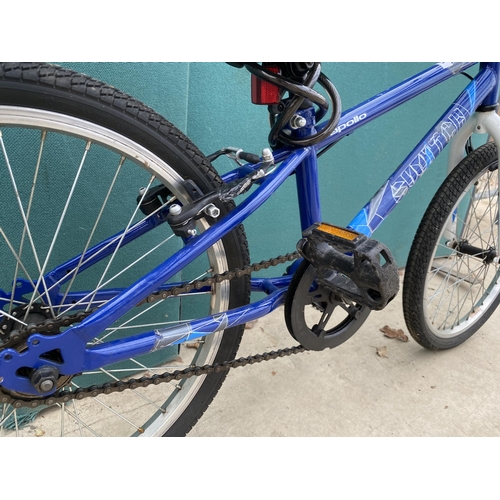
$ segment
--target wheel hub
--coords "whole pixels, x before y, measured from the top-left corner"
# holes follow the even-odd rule
[[[40,395],[46,395],[51,393],[66,386],[72,378],[71,376],[60,376],[56,367],[52,365],[44,365],[36,369],[27,368],[21,369],[23,376],[30,379],[31,383]],[[14,319],[5,317],[0,324],[0,351],[9,348],[21,352],[27,348],[26,340],[29,335],[30,328],[26,328]],[[12,310],[11,315],[13,318],[17,318],[28,325],[41,325],[52,318],[49,308],[43,304],[35,303],[30,306],[30,312],[26,316],[27,305],[21,305]],[[14,396],[19,396],[25,398],[37,399],[40,396],[2,389],[6,392]],[[52,328],[50,335],[60,333],[60,327]]]

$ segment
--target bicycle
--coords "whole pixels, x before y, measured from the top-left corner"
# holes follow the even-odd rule
[[[3,63],[0,67],[0,171],[11,192],[4,194],[1,228],[2,260],[0,343],[0,433],[22,435],[22,418],[44,411],[46,433],[93,435],[185,435],[205,411],[231,368],[303,352],[336,347],[352,337],[372,311],[384,308],[399,291],[399,271],[389,249],[371,236],[450,141],[449,173],[428,207],[412,243],[403,285],[403,307],[408,329],[415,340],[427,349],[448,349],[463,343],[488,319],[500,301],[498,241],[498,144],[500,140],[500,117],[496,114],[500,63],[479,63],[479,71],[381,188],[345,228],[323,221],[318,191],[317,157],[350,133],[428,89],[469,69],[474,63],[440,63],[343,113],[338,92],[317,63],[231,63],[252,73],[253,103],[268,105],[270,120],[269,146],[259,155],[226,146],[205,157],[187,137],[154,111],[119,90],[69,70],[47,64]],[[302,234],[298,236],[297,251],[252,265],[242,222],[264,204],[291,174],[296,177]],[[244,325],[284,305],[287,328],[298,346],[236,360]],[[288,262],[284,276],[269,278],[250,277],[255,271]],[[219,177],[212,163],[224,155],[238,162],[237,168]],[[473,133],[488,134],[493,140],[474,150],[469,139]],[[250,291],[266,292],[266,298],[251,303]],[[318,83],[326,96],[312,89]]]

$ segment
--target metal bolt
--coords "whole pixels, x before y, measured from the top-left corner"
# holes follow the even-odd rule
[[[54,386],[55,385],[53,381],[49,380],[44,380],[39,386],[40,391],[42,392],[46,392],[52,390]]]
[[[217,218],[220,214],[220,209],[214,205],[212,204],[211,204],[206,207],[205,207],[204,211],[209,217],[213,218]]]
[[[177,204],[174,204],[170,206],[169,213],[173,216],[180,214],[182,212],[182,208],[181,206]]]
[[[195,229],[191,229],[187,231],[188,234],[192,236],[195,236],[197,234],[197,230]]]
[[[141,187],[139,190],[139,195],[142,196],[144,195],[147,190],[145,187]]]
[[[303,117],[299,115],[294,115],[290,120],[289,124],[292,129],[298,129],[303,127],[307,124],[307,120]]]

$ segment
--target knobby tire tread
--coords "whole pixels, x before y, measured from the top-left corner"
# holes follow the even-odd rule
[[[425,324],[423,298],[427,271],[443,225],[460,197],[472,180],[478,175],[497,162],[498,158],[497,149],[494,143],[487,143],[463,159],[444,181],[431,201],[418,228],[411,247],[405,272],[403,291],[403,309],[406,324],[414,340],[424,347],[431,350],[443,350],[453,348],[470,338],[484,323],[495,310],[496,305],[491,305],[488,310],[484,312],[481,318],[468,329],[458,336],[450,339],[438,339],[427,328]]]
[[[136,99],[111,86],[92,78],[58,66],[49,64],[25,63],[1,63],[0,68],[0,80],[14,83],[14,89],[19,88],[19,84],[26,83],[33,93],[33,84],[37,85],[40,96],[44,96],[43,88],[65,91],[74,97],[73,102],[80,102],[81,97],[85,97],[85,103],[89,99],[106,107],[105,109],[121,113],[128,118],[141,123],[162,136],[170,143],[179,147],[210,179],[218,184],[222,183],[219,176],[205,157],[194,144],[187,140],[182,132],[152,109]],[[43,109],[51,109],[49,97],[33,103]],[[81,116],[81,110],[78,114],[75,109],[69,109],[77,116]]]

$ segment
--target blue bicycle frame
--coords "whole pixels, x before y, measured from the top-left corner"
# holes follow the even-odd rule
[[[329,137],[316,145],[297,149],[286,147],[274,152],[276,169],[258,181],[258,187],[227,216],[198,236],[190,237],[183,248],[128,288],[97,291],[94,298],[108,302],[79,324],[55,336],[33,335],[29,338],[27,351],[20,353],[10,348],[0,352],[0,368],[9,389],[25,393],[34,393],[29,381],[15,374],[21,366],[40,366],[48,362],[39,358],[41,354],[54,349],[60,350],[64,361],[63,366],[58,365],[59,372],[69,376],[173,345],[193,340],[221,330],[248,322],[268,314],[282,303],[293,272],[283,278],[251,279],[253,290],[267,292],[266,298],[247,306],[162,329],[155,330],[88,348],[88,342],[112,324],[137,303],[158,290],[173,288],[177,284],[162,285],[228,233],[234,229],[268,200],[290,175],[295,173],[297,186],[302,231],[322,219],[318,185],[318,153],[385,113],[468,68],[476,63],[449,63],[435,65],[419,74],[343,113],[337,127]],[[499,85],[500,63],[480,63],[479,72],[397,169],[347,226],[370,237],[450,141],[477,110],[490,110],[496,105]],[[118,234],[87,251],[82,271],[113,252],[118,244],[123,245],[162,223],[164,219],[155,214],[128,230],[123,240]],[[51,291],[53,303],[61,304],[58,293],[68,269],[72,269],[82,256],[77,256],[44,276]],[[224,175],[223,182],[231,182],[261,168],[259,164],[243,166]],[[300,134],[312,134],[324,126],[314,122],[314,110],[299,111],[307,121]],[[64,301],[68,306],[81,298],[83,294],[68,294]]]

